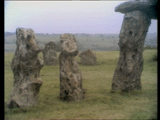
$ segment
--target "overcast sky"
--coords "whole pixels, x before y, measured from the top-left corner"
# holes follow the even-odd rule
[[[32,28],[35,32],[36,33],[50,33],[48,34],[55,33],[106,33],[110,33],[119,34],[121,27],[123,19],[124,14],[118,13],[119,12],[114,12],[115,7],[121,3],[125,2],[123,1],[94,1],[90,2],[82,1],[56,1],[58,2],[50,1],[5,1],[5,22],[4,20],[5,28],[5,32],[15,32],[16,28],[20,27],[27,28]],[[151,33],[157,32],[157,20],[153,20],[150,22],[152,22],[148,32]]]

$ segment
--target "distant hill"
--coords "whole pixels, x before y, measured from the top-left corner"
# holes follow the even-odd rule
[[[15,35],[15,32],[5,32],[5,37]]]
[[[90,49],[97,51],[104,51],[119,50],[118,41],[119,43],[119,34],[89,34],[81,33],[83,34],[76,33],[78,34],[74,34],[76,39],[78,43],[79,50],[81,51],[85,50]],[[60,34],[50,34],[36,33],[37,38],[39,45],[43,47],[46,42],[52,41],[56,43],[59,43],[60,38]],[[14,51],[16,48],[16,43],[15,45],[16,39],[16,34],[13,32],[6,32],[5,35],[4,43],[5,45],[5,51]],[[146,37],[145,44],[144,44],[145,46],[154,47],[156,48],[157,46],[157,33],[148,33]]]
[[[157,47],[157,33],[148,33],[146,37],[145,44],[147,46],[153,47]]]

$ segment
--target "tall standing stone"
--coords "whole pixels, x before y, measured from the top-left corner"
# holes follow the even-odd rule
[[[60,37],[61,48],[61,52],[59,56],[60,72],[60,99],[68,101],[77,101],[82,99],[86,96],[85,95],[86,90],[82,88],[82,74],[80,70],[79,71],[79,66],[77,62],[74,57],[78,54],[78,49],[76,40],[74,36],[70,34],[62,34]]]
[[[139,2],[134,2],[136,3],[130,2],[128,2],[132,9],[128,12],[124,10],[128,9],[129,7],[123,4],[119,5],[121,6],[116,7],[116,11],[120,12],[123,11],[122,13],[125,11],[125,14],[122,26],[120,33],[119,38],[120,55],[117,67],[115,70],[115,71],[112,82],[112,90],[116,91],[118,90],[127,91],[131,91],[137,89],[137,90],[141,89],[141,76],[143,69],[143,48],[146,35],[147,35],[148,29],[151,23],[151,17],[156,18],[156,16],[151,16],[142,11],[144,11],[145,10],[140,10],[140,6],[137,8],[136,7],[135,9],[135,4],[142,4]],[[136,9],[138,9],[140,11],[136,11]]]
[[[16,43],[17,48],[16,49],[15,54],[12,60],[11,67],[12,70],[14,75],[14,82],[12,90],[8,104],[9,108],[22,107],[29,107],[35,105],[37,105],[38,101],[38,95],[40,88],[42,84],[42,81],[40,77],[40,71],[43,66],[43,62],[41,58],[39,58],[38,53],[41,51],[38,44],[36,40],[36,36],[33,30],[31,29],[17,28],[16,30],[16,34],[17,38]]]
[[[46,43],[44,49],[42,50],[44,62],[45,65],[56,65],[57,63],[57,54],[54,49],[55,49],[56,45],[53,41],[48,42],[50,43]]]

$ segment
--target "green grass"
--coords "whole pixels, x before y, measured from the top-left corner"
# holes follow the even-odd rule
[[[65,102],[58,99],[60,89],[59,84],[60,83],[59,78],[59,65],[53,66],[44,66],[41,71],[41,76],[43,83],[40,89],[39,96],[39,104],[36,106],[22,110],[18,108],[10,110],[6,105],[10,95],[13,83],[13,74],[10,67],[10,64],[13,57],[13,53],[6,53],[5,56],[5,107],[5,120],[12,119],[57,119],[55,118],[62,119],[156,119],[157,115],[157,62],[152,60],[152,58],[157,51],[158,50],[153,49],[149,50],[145,50],[143,55],[144,57],[144,64],[143,71],[141,79],[142,85],[142,91],[135,91],[128,93],[111,93],[111,84],[115,68],[116,68],[119,55],[119,51],[96,52],[97,56],[97,65],[93,66],[86,66],[79,64],[80,69],[83,75],[83,87],[87,89],[86,98],[78,102]],[[80,58],[77,56],[76,58],[78,62],[80,62]],[[39,56],[42,56],[41,52]]]

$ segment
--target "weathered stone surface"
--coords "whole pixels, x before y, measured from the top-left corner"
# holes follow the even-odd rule
[[[149,4],[150,5],[156,5],[157,4],[157,0],[130,0],[128,1],[140,2],[144,2]]]
[[[137,89],[141,89],[141,74],[143,70],[143,47],[146,35],[148,31],[149,25],[150,27],[151,20],[145,13],[138,11],[132,11],[134,12],[129,12],[125,14],[119,38],[120,38],[119,42],[120,50],[120,57],[119,59],[117,69],[116,67],[112,82],[112,90],[116,91],[118,90],[127,91],[131,91]]]
[[[12,60],[11,67],[12,70],[14,75],[14,82],[13,87],[8,104],[9,108],[22,107],[29,107],[38,103],[38,95],[40,88],[42,84],[42,81],[40,77],[40,70],[43,66],[43,62],[41,58],[39,58],[38,53],[41,51],[38,44],[37,45],[36,36],[33,30],[31,29],[17,28],[16,31],[17,40],[16,41],[17,48],[16,49],[15,54]]]
[[[96,60],[97,60],[96,54],[93,50],[89,49],[89,50],[84,51],[79,54],[79,56],[81,59],[81,63],[85,65],[95,65],[96,64]]]
[[[54,49],[56,46],[56,44],[52,41],[48,42],[50,43],[46,43],[44,49],[42,50],[44,62],[45,65],[56,65],[57,63],[57,54],[54,50]]]
[[[68,101],[77,101],[82,99],[86,96],[85,95],[86,90],[82,88],[82,74],[80,70],[79,71],[79,66],[77,62],[74,57],[78,54],[78,49],[76,40],[74,36],[70,34],[62,34],[60,37],[61,48],[61,52],[59,56],[60,72],[60,99]]]
[[[118,12],[125,13],[135,11],[140,11],[146,13],[148,16],[149,17],[152,19],[157,19],[157,0],[130,0],[129,2],[125,2],[119,5],[115,8],[115,11]]]

